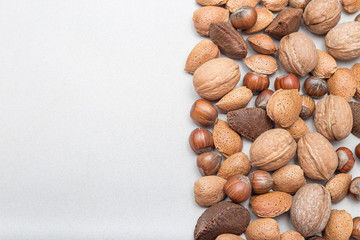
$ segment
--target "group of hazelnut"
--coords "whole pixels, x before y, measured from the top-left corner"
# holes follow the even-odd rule
[[[356,161],[353,153],[348,147],[341,147],[335,150],[331,142],[341,141],[352,134],[360,138],[360,102],[350,100],[354,98],[360,101],[360,63],[356,63],[350,68],[338,68],[336,60],[351,60],[360,56],[360,14],[352,21],[339,24],[342,8],[349,13],[360,11],[360,0],[315,0],[261,0],[263,6],[257,7],[259,0],[195,0],[202,6],[194,12],[193,19],[195,29],[201,35],[211,37],[199,42],[190,53],[186,61],[185,70],[193,75],[194,89],[201,98],[195,101],[190,112],[191,119],[202,128],[193,129],[189,138],[190,147],[198,155],[196,163],[202,177],[194,183],[194,196],[197,204],[207,208],[197,221],[194,233],[194,240],[240,240],[243,232],[248,240],[324,239],[333,240],[360,239],[360,217],[352,218],[351,214],[343,210],[332,209],[332,203],[339,203],[349,194],[360,201],[360,177],[352,178],[351,171]],[[307,29],[312,33],[325,36],[326,52],[316,48],[312,40],[306,34],[298,32],[302,19]],[[280,229],[274,218],[290,210],[290,220],[296,231],[288,231],[280,234]],[[281,65],[289,74],[276,77],[274,84],[275,91],[268,89],[270,85],[269,76],[278,70],[276,55]],[[243,60],[250,71],[243,78],[242,86],[236,87],[241,77],[239,65],[233,59]],[[239,30],[244,34],[254,34],[247,38],[249,45],[259,54],[248,57],[248,46]],[[248,155],[243,152],[243,137],[253,142]],[[253,213],[260,218],[251,222],[250,211],[240,204],[248,200]],[[311,132],[304,120],[313,118],[317,132]],[[254,95],[258,95],[253,108],[247,106]],[[360,143],[355,147],[355,154],[360,160]],[[226,114],[227,122],[218,118],[219,112]],[[304,77],[310,74],[302,84],[298,76]],[[288,164],[296,156],[297,164]],[[278,47],[271,37],[280,40]],[[301,85],[306,94],[300,95]],[[307,178],[315,182],[307,184]],[[223,201],[227,196],[232,201]],[[273,12],[279,12],[275,18]],[[220,53],[228,57],[220,57]],[[213,128],[212,132],[206,128]]]

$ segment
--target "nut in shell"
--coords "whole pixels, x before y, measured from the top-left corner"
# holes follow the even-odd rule
[[[327,92],[328,94],[328,86],[326,80],[313,76],[311,76],[307,78],[304,83],[304,89],[307,94],[313,98],[320,98],[326,94]]]
[[[360,238],[360,217],[356,217],[354,218],[353,219],[353,230],[351,236],[353,238],[357,240],[359,240]]]
[[[216,6],[225,4],[228,1],[226,0],[196,0],[197,3],[204,6]]]
[[[243,85],[252,90],[253,94],[258,94],[267,89],[268,88],[270,83],[269,78],[267,75],[255,73],[256,72],[248,72],[244,77],[243,81]]]
[[[290,133],[295,140],[296,142],[303,136],[310,131],[305,122],[299,117],[297,121],[296,121],[289,127],[283,129],[285,129]]]
[[[192,131],[189,138],[189,142],[190,146],[194,152],[198,154],[211,151],[213,149],[214,145],[213,137],[210,131],[207,130],[203,128],[197,128]]]
[[[266,110],[267,104],[270,98],[274,93],[275,92],[269,89],[265,89],[267,90],[262,91],[258,96],[255,101],[255,106],[258,108],[262,108],[260,109]]]
[[[278,67],[276,59],[271,56],[267,55],[262,55],[258,54],[260,55],[254,55],[244,59],[245,64],[252,70],[260,74],[271,74],[275,73],[278,69]]]
[[[196,203],[200,205],[201,206],[208,207],[213,205],[221,201],[225,198],[225,193],[223,189],[226,182],[226,180],[217,176],[204,176],[206,177],[202,177],[195,182],[194,187],[194,194]]]
[[[256,7],[259,1],[260,0],[228,0],[226,3],[226,7],[230,12],[234,12],[238,9],[242,7],[248,6],[251,7]]]
[[[208,101],[201,99],[197,99],[192,106],[190,113],[190,116],[194,122],[202,126],[208,127],[213,125],[215,122],[218,116],[218,112],[216,108]]]
[[[241,152],[243,145],[243,143],[240,135],[239,135],[229,127],[228,123],[219,119],[218,120],[214,127],[213,134],[214,144],[217,149],[221,153],[226,157],[228,157],[235,153],[240,152]]]
[[[211,23],[216,22],[228,22],[229,18],[229,11],[226,9],[216,6],[206,6],[198,9],[193,13],[193,20],[194,26],[196,30],[200,35],[209,36],[210,27]]]
[[[351,235],[353,228],[353,222],[351,214],[347,212],[344,210],[340,210],[332,209],[331,214],[323,235],[326,239],[349,239]]]
[[[301,95],[302,103],[302,108],[300,113],[300,117],[303,119],[306,119],[312,116],[315,110],[315,104],[314,100],[310,97],[306,95]]]
[[[282,192],[277,191],[273,191],[273,192],[266,193],[261,195],[255,195],[251,197],[250,204],[252,208],[253,213],[258,216],[261,217],[276,217],[286,212],[290,209],[292,202],[292,198],[290,194]]]
[[[305,240],[300,233],[299,233],[295,231],[291,230],[290,231],[284,232],[281,236],[280,240]]]
[[[242,152],[239,152],[234,154],[229,157],[222,163],[218,172],[217,175],[218,176],[225,179],[229,179],[231,177],[235,175],[248,175],[251,169],[251,164],[246,154]]]
[[[350,171],[353,167],[355,163],[355,159],[351,150],[345,147],[341,147],[337,149],[336,152],[338,156],[338,166],[337,170],[341,173],[346,173]]]
[[[356,84],[356,91],[354,97],[359,100],[360,100],[360,63],[356,63],[352,66],[351,70],[355,78]]]
[[[311,0],[289,0],[289,6],[293,8],[296,8],[305,9],[305,8],[307,5]]]
[[[250,223],[245,232],[246,239],[249,240],[280,240],[280,231],[279,227],[277,223],[274,219],[268,218],[261,218],[255,220]]]
[[[357,177],[355,178],[351,181],[349,189],[349,193],[357,200],[360,201],[360,177]]]
[[[329,54],[321,50],[317,50],[317,62],[315,67],[311,72],[313,76],[320,78],[324,78],[328,79],[329,78],[336,72],[337,68],[337,64],[335,59]]]
[[[353,13],[357,12],[360,8],[360,0],[340,0],[340,2],[342,5],[345,11],[349,13]]]
[[[231,91],[220,99],[220,100],[216,105],[221,112],[224,113],[246,107],[253,95],[251,90],[244,86],[242,87],[238,87]]]
[[[331,200],[333,203],[337,203],[343,200],[346,196],[347,195],[350,184],[351,183],[352,175],[348,174],[340,173],[331,178],[326,184],[325,186],[328,190],[331,196]]]
[[[219,170],[222,160],[222,155],[216,152],[206,152],[201,154],[200,154],[197,159],[197,165],[200,173],[204,176],[208,176],[214,174]]]
[[[278,49],[273,40],[268,35],[264,34],[256,34],[248,37],[247,40],[252,48],[256,51],[262,54],[273,54],[277,52],[279,50]]]
[[[244,239],[237,235],[231,234],[222,234],[218,236],[217,237],[215,240],[244,240]]]
[[[262,0],[263,5],[268,9],[271,11],[279,11],[285,8],[288,4],[288,0]]]
[[[350,102],[349,104],[352,110],[353,119],[353,123],[352,134],[360,138],[360,103],[358,102]],[[360,156],[358,156],[359,157],[360,159]]]
[[[351,99],[354,95],[356,91],[357,84],[353,73],[350,69],[344,68],[339,68],[331,77],[328,81],[328,86],[329,92],[330,94],[343,97],[346,101],[350,101]]]
[[[273,20],[274,14],[270,11],[267,9],[263,7],[259,7],[255,9],[257,13],[257,20],[254,26],[248,29],[241,31],[245,34],[250,34],[258,32],[266,28]]]
[[[249,176],[250,181],[253,188],[254,193],[258,194],[262,194],[266,193],[271,190],[271,189],[273,186],[273,180],[272,176],[268,172],[261,170],[257,170],[250,173]]]
[[[273,190],[278,191],[285,192],[291,194],[295,194],[298,190],[299,189],[306,184],[306,180],[304,176],[304,173],[300,166],[296,165],[287,165],[279,169],[272,174],[273,182],[274,180]]]
[[[257,14],[256,10],[252,7],[246,6],[240,8],[233,13],[231,14],[230,19],[231,23],[235,29],[247,29],[253,26],[256,22],[257,18]]]
[[[248,200],[251,194],[252,189],[249,178],[247,176],[241,175],[235,175],[228,179],[225,185],[224,186],[224,190],[226,194],[232,201],[236,203],[240,203],[245,201]]]

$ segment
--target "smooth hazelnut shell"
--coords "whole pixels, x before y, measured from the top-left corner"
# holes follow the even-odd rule
[[[295,74],[291,73],[290,74],[278,77],[275,80],[275,88],[276,90],[281,89],[296,89],[300,91],[300,83],[298,78]]]
[[[194,122],[200,125],[205,127],[209,127],[213,125],[215,122],[218,116],[218,112],[216,108],[208,101],[201,99],[199,99],[193,104],[190,112],[190,116]]]
[[[311,76],[307,78],[304,83],[304,89],[306,93],[310,96],[314,98],[320,98],[326,94],[327,92],[328,94],[328,87],[327,82],[323,79],[313,76]]]
[[[257,13],[253,7],[246,6],[240,8],[233,13],[231,14],[230,19],[231,24],[237,29],[246,29],[250,28],[254,26],[257,20]]]
[[[341,147],[337,149],[336,152],[338,156],[339,164],[337,170],[341,173],[346,173],[350,171],[353,167],[355,163],[355,160],[353,154],[351,150],[345,147]]]
[[[201,128],[196,128],[198,129],[194,129],[190,135],[189,139],[189,143],[193,151],[198,154],[205,152],[209,152],[210,151],[214,148],[214,144],[213,137],[211,132],[205,129]]]
[[[301,95],[302,103],[302,108],[300,113],[300,117],[303,119],[306,119],[312,116],[315,110],[315,104],[314,100],[310,97],[306,95]]]
[[[355,239],[360,240],[360,217],[357,217],[353,218],[353,230],[351,236],[351,237]]]
[[[214,152],[207,152],[200,154],[197,158],[197,165],[200,173],[204,176],[208,176],[216,173],[219,169],[221,165],[222,157],[220,153]]]
[[[360,144],[358,144],[355,149],[355,153],[358,159],[360,159]]]
[[[267,89],[263,91],[262,91],[258,96],[255,101],[255,106],[259,108],[266,110],[266,107],[268,102],[270,98],[274,92],[275,91],[269,90],[271,89]]]
[[[273,179],[270,173],[267,172],[262,170],[256,170],[258,171],[253,171],[249,176],[250,182],[253,188],[254,193],[258,194],[262,194],[266,193],[271,190],[271,189],[273,186]]]
[[[251,192],[251,185],[248,177],[241,175],[235,175],[228,179],[224,186],[224,190],[226,194],[232,201],[236,203],[240,203],[245,201],[250,198]]]
[[[252,90],[253,94],[258,94],[268,88],[270,83],[269,79],[267,75],[260,74],[253,72],[248,72],[244,77],[243,81],[243,85]]]
[[[359,201],[360,201],[360,177],[356,177],[358,178],[355,178],[351,181],[349,189],[349,193],[356,199]]]

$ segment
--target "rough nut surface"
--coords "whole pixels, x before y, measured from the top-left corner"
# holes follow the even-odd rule
[[[337,96],[341,96],[342,97],[348,101],[352,100],[351,99],[354,95],[356,91],[356,85],[357,85],[354,74],[353,73],[350,69],[344,68],[339,68],[332,76],[328,81],[328,85],[329,93]]]
[[[281,235],[281,239],[279,240],[305,240],[300,233],[299,233],[295,231],[292,230],[285,232],[282,234]]]
[[[260,218],[262,219],[257,219],[251,222],[247,228],[245,234],[247,240],[280,240],[280,231],[279,227],[277,223],[274,219],[268,218]]]
[[[244,233],[250,221],[250,214],[248,210],[244,207],[238,204],[233,203],[224,201],[226,202],[221,202],[205,210],[205,211],[200,217],[197,222],[194,233],[194,240],[215,240],[218,235],[226,233],[236,234],[240,234]]]
[[[347,195],[350,184],[352,179],[352,175],[350,174],[340,173],[331,178],[326,184],[325,186],[328,190],[331,196],[331,199],[333,203],[337,203],[344,199]]]
[[[225,4],[228,1],[226,0],[196,0],[197,3],[204,6],[217,6]]]
[[[259,7],[255,9],[257,13],[257,20],[254,26],[248,29],[241,31],[245,34],[250,34],[258,32],[266,28],[273,20],[274,14],[270,11],[267,9],[263,7]]]
[[[239,87],[234,89],[220,99],[220,100],[216,105],[218,108],[222,113],[226,113],[230,111],[236,110],[240,108],[246,107],[253,95],[252,91],[246,87],[242,86],[244,87]]]
[[[298,190],[299,189],[306,184],[306,180],[304,176],[304,173],[300,166],[296,165],[286,165],[273,173],[272,176],[274,184],[273,185],[273,190],[278,191],[285,192],[291,194],[295,194]]]
[[[247,40],[252,48],[256,51],[262,54],[273,54],[278,51],[278,49],[273,40],[268,35],[262,34],[255,34],[257,35],[249,36],[247,39]]]
[[[285,8],[288,4],[288,0],[262,0],[264,6],[271,11],[279,11]]]
[[[200,96],[208,100],[215,100],[219,99],[232,90],[240,80],[240,72],[239,67],[236,62],[228,58],[216,58],[205,63],[198,68],[195,72],[193,78],[193,84],[196,91]]]
[[[231,234],[223,234],[219,235],[216,239],[217,240],[244,240],[244,239],[237,235]]]
[[[319,184],[307,184],[298,190],[293,199],[293,203],[290,212],[291,220],[293,225],[300,234],[305,237],[308,237],[322,232],[326,225],[329,219],[331,210],[331,198],[329,193],[326,188]]]
[[[299,93],[297,89],[287,90],[279,89],[271,96],[268,102],[266,109],[267,109],[267,113],[271,120],[282,127],[289,127],[298,120],[299,115],[301,111],[302,105],[302,100]]]
[[[251,169],[251,164],[246,154],[242,152],[239,152],[232,155],[225,160],[222,164],[217,174],[220,177],[226,179],[226,180],[235,175],[242,175],[247,176],[249,173]]]
[[[352,72],[355,78],[356,84],[356,91],[354,97],[359,100],[360,100],[360,63],[355,63],[351,69]]]
[[[359,10],[360,8],[360,0],[340,0],[340,2],[342,5],[345,11],[349,13],[353,13]]]
[[[220,7],[214,6],[206,6],[198,9],[194,12],[193,16],[193,20],[194,26],[196,30],[200,35],[209,36],[210,27],[211,23],[216,22],[228,22],[229,18],[229,11],[226,9]]]
[[[326,78],[326,79],[330,78],[337,69],[337,64],[335,59],[329,54],[321,50],[317,50],[317,60],[316,65],[312,72],[311,71],[312,75],[321,78]]]
[[[289,6],[293,8],[296,8],[305,9],[305,8],[307,5],[311,0],[289,0]]]
[[[316,132],[309,132],[299,140],[298,145],[297,154],[299,163],[305,174],[308,177],[315,180],[329,180],[337,168],[338,164],[338,158],[335,150],[331,143],[324,137],[320,134]]]
[[[225,198],[225,193],[223,189],[226,182],[226,180],[220,177],[216,176],[204,176],[206,177],[202,177],[196,181],[194,185],[194,189],[195,201],[201,206],[202,206],[206,207],[211,206],[221,201]]]
[[[201,41],[192,49],[187,59],[185,67],[185,71],[186,71],[192,74],[196,71],[196,69],[206,62],[213,59],[217,58],[220,56],[220,52],[218,47],[211,41],[206,39],[205,39]]]
[[[250,202],[251,207],[254,214],[260,217],[270,217],[268,218],[276,217],[286,212],[290,209],[292,203],[292,199],[290,194],[282,192],[277,191],[273,191],[273,192],[266,193],[261,195],[255,195],[251,197]]]
[[[303,119],[302,119],[299,117],[290,127],[286,128],[285,128],[292,136],[295,140],[296,142],[303,136],[310,131]]]
[[[302,33],[298,32],[294,32],[282,38],[279,45],[279,59],[281,64],[285,70],[291,73],[295,73],[301,76],[304,76],[310,72],[315,68],[316,64],[317,54],[315,45],[311,39],[306,35]]]
[[[226,4],[226,8],[231,12],[235,12],[238,9],[245,6],[256,7],[259,1],[260,0],[228,0]]]
[[[342,97],[333,95],[330,95],[325,98],[321,99],[317,104],[315,112],[314,120],[316,129],[320,133],[330,141],[339,141],[349,136],[353,127],[353,120],[352,111],[350,106],[348,102]]]
[[[245,59],[244,60],[245,64],[252,70],[257,73],[262,74],[267,74],[267,75],[275,73],[278,69],[278,67],[276,59],[271,56],[258,54],[259,55],[253,55]]]
[[[353,123],[352,134],[360,138],[360,103],[358,102],[350,102],[350,106],[352,110],[353,118]]]
[[[325,38],[326,47],[329,54],[336,58],[340,60],[350,60],[360,56],[360,21],[354,21],[342,23],[336,26],[328,32]]]
[[[294,157],[296,150],[296,143],[290,133],[283,129],[278,128],[269,130],[259,136],[250,147],[250,153],[251,165],[265,171],[273,171],[278,169],[286,164]]]
[[[227,115],[227,119],[229,126],[237,132],[242,136],[243,136],[251,141],[253,141],[263,133],[273,128],[273,124],[271,120],[267,115],[266,111],[260,108],[244,108],[238,110],[229,112]]]
[[[214,144],[218,151],[224,155],[226,157],[228,157],[235,153],[240,152],[241,152],[243,145],[243,143],[241,137],[234,131],[229,127],[228,123],[219,119],[218,120],[214,127],[213,134]]]
[[[331,212],[330,218],[324,231],[324,236],[326,239],[335,240],[347,240],[350,238],[353,228],[353,222],[351,214],[347,212],[344,210],[339,210],[333,209]]]

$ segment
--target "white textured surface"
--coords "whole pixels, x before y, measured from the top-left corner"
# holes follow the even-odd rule
[[[198,218],[205,209],[194,204],[192,186],[199,175],[195,163],[196,155],[191,152],[187,142],[188,136],[193,128],[198,127],[189,119],[189,111],[192,104],[198,97],[192,86],[192,77],[183,71],[186,58],[193,46],[202,39],[194,30],[191,19],[192,13],[198,6],[193,0],[180,1],[66,0],[6,0],[1,2],[0,11],[0,147],[1,151],[0,172],[0,239],[192,239],[193,229]],[[360,204],[349,197],[333,208],[349,210],[354,216],[360,215]],[[346,146],[353,150],[359,139],[352,136],[334,146]],[[282,233],[291,227],[287,213],[278,218]],[[324,49],[323,37],[312,35],[302,27],[301,31],[310,35],[319,49]],[[360,161],[357,160],[352,175],[360,176]],[[348,15],[343,13],[342,21],[353,20],[356,14]],[[248,70],[243,62],[239,62],[243,77]],[[351,67],[353,61],[338,63],[343,67]],[[244,152],[248,154],[250,143],[245,140]],[[271,76],[272,88],[275,76]],[[281,69],[276,75],[283,74]],[[314,126],[308,123],[313,131]]]

